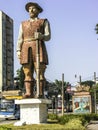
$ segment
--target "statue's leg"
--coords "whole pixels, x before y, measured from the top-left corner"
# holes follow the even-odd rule
[[[39,97],[44,98],[44,92],[46,81],[44,74],[46,69],[46,65],[41,63],[40,64],[40,84],[39,93]],[[36,63],[35,65],[35,70],[36,68]]]
[[[44,94],[45,84],[46,83],[45,78],[44,80],[40,80],[40,84],[39,93],[39,97],[44,98]]]
[[[32,89],[31,84],[32,86],[31,81],[25,81],[25,86],[26,92],[24,96],[22,97],[25,98],[33,98],[34,96],[32,93]]]
[[[32,68],[30,63],[28,64],[23,65],[23,69],[25,76],[25,80],[24,81],[26,92],[23,98],[27,98],[34,97],[33,90],[34,85],[33,72],[34,70]]]

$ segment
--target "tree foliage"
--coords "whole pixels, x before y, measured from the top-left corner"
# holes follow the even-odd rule
[[[98,25],[97,23],[95,28],[96,34],[98,34]]]
[[[57,96],[59,93],[61,96],[62,90],[62,81],[61,80],[57,80],[56,78],[55,82],[48,82],[47,80],[47,84],[49,97],[52,97],[53,95]],[[66,91],[66,88],[69,83],[70,82],[65,82],[64,80],[64,91]]]
[[[61,94],[62,88],[62,81],[61,80],[57,80],[56,78],[55,83],[55,84],[57,88],[59,94]],[[66,87],[69,83],[70,82],[65,82],[65,80],[63,86],[64,84],[64,89],[65,91]]]
[[[24,80],[25,76],[23,71],[23,67],[21,67],[21,68],[17,70],[17,76],[19,79],[19,88],[22,89],[24,88]]]
[[[95,83],[95,82],[91,80],[89,80],[81,82],[81,85],[90,86],[91,89],[92,87]]]

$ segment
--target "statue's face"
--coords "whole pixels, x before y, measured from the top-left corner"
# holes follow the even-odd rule
[[[39,12],[39,9],[35,6],[30,6],[29,8],[29,12],[30,18],[34,18],[38,16]]]

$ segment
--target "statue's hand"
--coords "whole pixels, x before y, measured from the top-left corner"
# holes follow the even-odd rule
[[[17,51],[17,56],[20,61],[20,51]]]
[[[38,40],[36,39],[42,40],[44,38],[43,34],[39,32],[35,32],[34,35],[35,39]]]

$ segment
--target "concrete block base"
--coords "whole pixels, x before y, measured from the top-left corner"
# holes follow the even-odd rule
[[[19,100],[15,100],[15,104],[19,104],[20,106],[20,122],[27,124],[36,124],[45,123],[47,122],[47,118],[48,110],[47,112],[48,108],[47,110],[47,104],[50,104],[51,102],[51,100],[45,99],[23,99]],[[16,123],[16,125],[18,124],[20,123]]]

